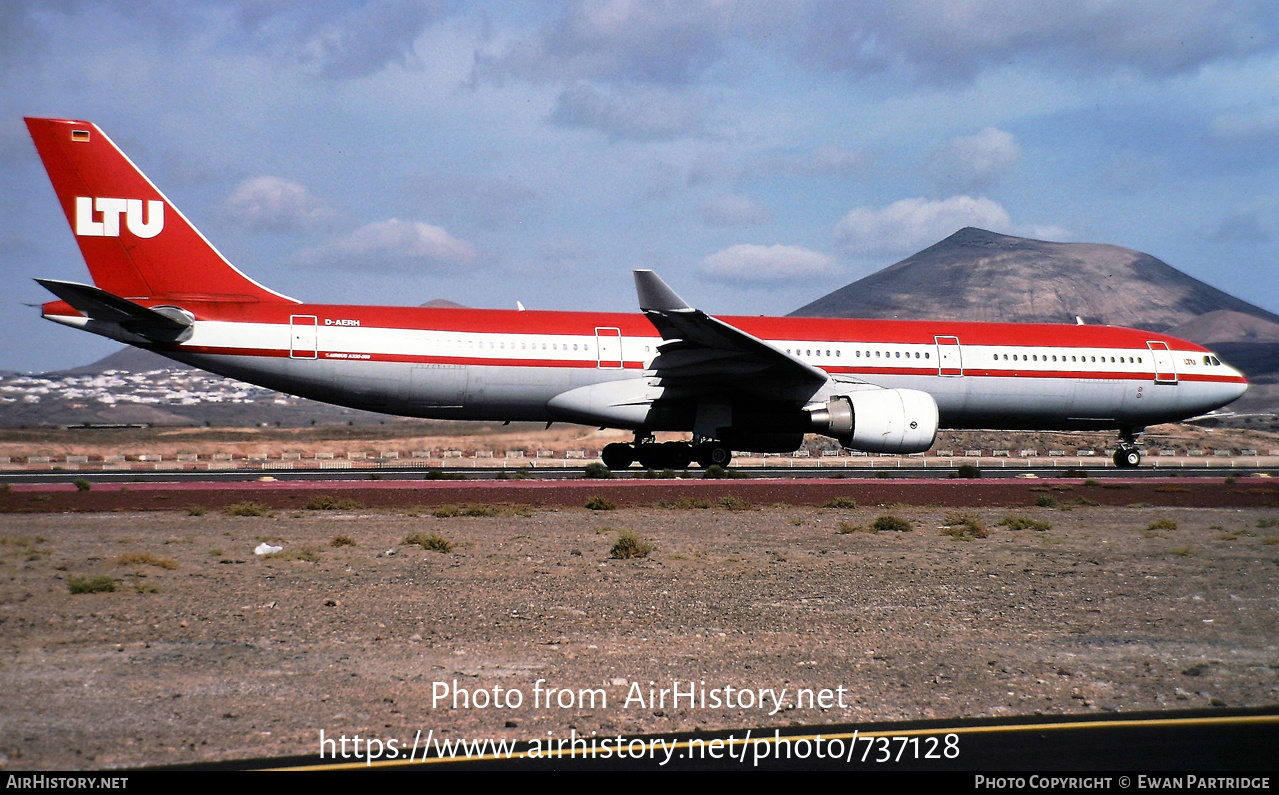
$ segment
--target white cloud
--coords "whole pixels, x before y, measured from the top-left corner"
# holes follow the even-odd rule
[[[325,226],[336,220],[340,215],[324,201],[313,196],[302,186],[277,177],[263,176],[245,180],[223,204],[221,210],[226,217],[252,231],[287,232]]]
[[[222,32],[233,39],[242,39],[256,50],[264,46],[284,58],[306,64],[323,76],[336,79],[362,78],[376,73],[393,64],[405,65],[414,62],[416,39],[443,16],[439,6],[429,0],[364,0],[360,2],[262,2],[258,0],[240,0],[220,6],[232,8],[235,28]],[[154,9],[142,7],[139,16],[150,16]]]
[[[391,219],[365,225],[334,241],[300,252],[294,259],[299,264],[316,267],[397,271],[425,268],[436,268],[471,262],[478,256],[472,244],[451,236],[444,228],[424,223]]]
[[[703,102],[697,94],[655,87],[624,85],[605,90],[586,84],[579,84],[562,92],[550,117],[552,122],[560,126],[596,129],[614,139],[629,140],[667,140],[693,134],[701,130],[704,116]]]
[[[769,210],[747,197],[734,194],[726,194],[707,200],[698,205],[697,211],[703,222],[711,226],[732,227],[759,225],[771,222],[773,215]]]
[[[975,135],[955,138],[935,148],[929,155],[927,168],[930,179],[941,189],[948,192],[968,192],[988,187],[1003,177],[1021,158],[1021,148],[1012,134],[993,127],[987,127]]]
[[[834,234],[841,247],[853,256],[910,254],[935,243],[964,227],[973,226],[993,231],[1014,232],[1010,216],[1004,208],[990,199],[961,195],[939,200],[920,198],[903,199],[882,208],[860,207],[851,211],[834,226]]]
[[[476,77],[500,79],[509,76],[536,80],[571,81],[579,79],[631,81],[668,85],[687,84],[718,59],[737,7],[717,0],[645,0],[573,0],[562,5],[565,10],[532,35],[515,42],[496,55],[477,58]]]
[[[475,79],[517,79],[570,82],[580,79],[670,85],[690,85],[731,58],[740,44],[783,51],[799,62],[823,70],[866,74],[899,68],[941,81],[970,79],[984,69],[1028,62],[1083,71],[1132,69],[1151,74],[1186,72],[1214,62],[1258,52],[1274,42],[1276,25],[1269,0],[1083,0],[1046,6],[1019,0],[900,0],[892,3],[832,3],[827,0],[651,0],[570,0],[537,30],[477,59]]]
[[[319,64],[325,76],[337,78],[358,78],[374,73],[392,63],[408,63],[413,57],[413,47],[416,37],[437,18],[437,12],[433,4],[419,0],[375,0],[364,5],[343,19],[325,24],[307,44],[308,54]]]
[[[1084,0],[1041,8],[1021,0],[900,0],[894,3],[828,5],[820,2],[797,2],[792,16],[795,35],[777,37],[802,60],[839,71],[870,72],[903,67],[943,80],[968,79],[984,68],[1013,62],[1038,60],[1046,65],[1084,70],[1134,69],[1154,74],[1189,71],[1208,63],[1261,50],[1274,39],[1274,19],[1266,0],[1243,0],[1225,5],[1219,0]]]
[[[823,278],[834,274],[835,263],[832,257],[798,246],[739,244],[714,253],[704,258],[700,264],[701,273],[711,279],[723,282],[740,283],[750,286],[777,284],[795,279]]]

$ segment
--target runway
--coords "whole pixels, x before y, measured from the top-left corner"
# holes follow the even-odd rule
[[[239,469],[216,470],[184,469],[105,471],[100,469],[14,470],[0,471],[0,484],[71,484],[79,480],[101,484],[166,483],[324,482],[329,481],[366,482],[379,480],[400,481],[464,480],[479,481],[561,481],[585,478],[585,467],[500,469],[489,467],[451,467],[447,469],[425,469],[419,466],[383,466],[373,469],[301,469],[279,470]],[[1042,479],[1106,479],[1129,480],[1181,478],[1279,478],[1279,466],[1227,466],[1202,464],[1193,466],[1126,469],[1111,467],[1069,468],[1025,465],[981,468],[981,479],[1037,478]],[[957,470],[936,467],[908,466],[844,469],[818,466],[768,467],[734,467],[728,470],[727,479],[821,480],[866,479],[956,479]],[[663,478],[644,470],[631,469],[614,473],[614,479],[670,482],[705,479],[700,469]]]

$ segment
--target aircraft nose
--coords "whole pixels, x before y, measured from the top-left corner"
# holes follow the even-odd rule
[[[1232,402],[1243,396],[1249,388],[1249,384],[1242,372],[1231,368],[1232,375],[1237,379],[1221,384],[1222,393],[1226,403]]]

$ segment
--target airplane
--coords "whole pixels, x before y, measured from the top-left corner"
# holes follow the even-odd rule
[[[393,415],[460,420],[565,422],[633,431],[635,442],[608,444],[601,459],[612,470],[638,464],[651,469],[728,466],[734,451],[792,452],[809,432],[833,437],[845,448],[872,453],[923,453],[932,447],[939,429],[1066,431],[1119,430],[1115,465],[1138,467],[1144,427],[1205,414],[1240,397],[1249,386],[1243,375],[1197,344],[1158,333],[1110,326],[762,317],[714,317],[689,305],[652,270],[633,271],[641,314],[307,304],[269,289],[233,267],[95,124],[76,120],[27,118],[28,128],[92,277],[93,285],[37,278],[58,299],[42,305],[43,318],[149,350],[204,370],[306,398]],[[655,432],[690,433],[691,441],[655,442]]]

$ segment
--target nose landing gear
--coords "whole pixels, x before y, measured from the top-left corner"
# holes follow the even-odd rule
[[[1113,460],[1117,468],[1135,468],[1140,465],[1142,458],[1139,446],[1144,429],[1123,429],[1120,434],[1120,443],[1113,456]]]

